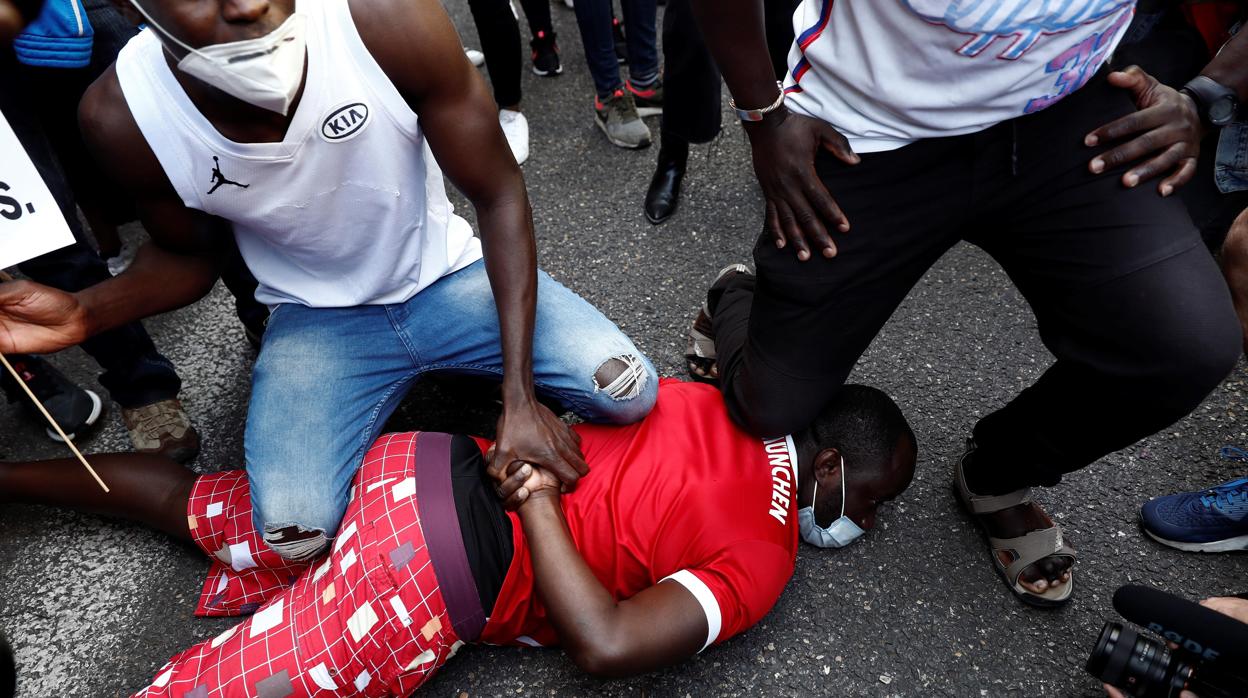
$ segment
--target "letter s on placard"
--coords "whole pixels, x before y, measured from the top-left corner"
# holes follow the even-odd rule
[[[17,200],[9,196],[0,195],[0,216],[9,220],[17,220],[21,218],[23,214],[22,206]],[[0,191],[7,191],[11,188],[4,182],[0,181]],[[11,207],[5,211],[5,207]]]

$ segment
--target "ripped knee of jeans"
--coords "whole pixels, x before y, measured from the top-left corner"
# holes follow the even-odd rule
[[[602,363],[594,374],[595,392],[602,391],[615,400],[627,400],[637,398],[643,391],[649,378],[649,373],[642,359],[636,354],[627,354],[613,357]]]
[[[296,523],[283,523],[279,524],[264,524],[264,539],[270,548],[282,558],[295,562],[308,562],[321,555],[330,546],[330,539],[322,529],[305,527]]]

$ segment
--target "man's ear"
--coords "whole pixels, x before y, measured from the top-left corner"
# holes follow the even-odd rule
[[[814,476],[817,482],[826,487],[834,481],[839,485],[840,477],[840,469],[844,459],[836,447],[829,447],[817,452],[814,461]]]

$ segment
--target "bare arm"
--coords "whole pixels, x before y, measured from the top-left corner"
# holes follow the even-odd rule
[[[814,161],[820,149],[826,150],[847,164],[856,164],[859,160],[844,137],[828,124],[792,113],[783,107],[766,115],[762,121],[747,123],[744,127],[751,144],[755,172],[766,199],[766,226],[778,247],[793,246],[799,260],[809,260],[814,253],[830,258],[836,255],[836,246],[829,231],[849,232],[850,223],[815,172]],[[742,108],[759,109],[772,103],[777,98],[777,90],[765,36],[762,0],[692,0],[694,11],[707,44],[737,104]]]
[[[106,173],[135,198],[142,222],[152,241],[143,247],[127,272],[77,293],[68,293],[26,281],[0,284],[0,352],[49,352],[72,346],[97,333],[159,313],[185,306],[204,296],[216,281],[215,247],[230,230],[222,221],[187,209],[176,195],[127,108],[114,72],[110,69],[88,90],[79,112],[85,140]]]
[[[1245,26],[1225,44],[1216,56],[1205,68],[1201,74],[1209,77],[1219,83],[1237,91],[1240,107],[1239,120],[1248,119],[1248,26]],[[1240,2],[1241,7],[1248,3]]]
[[[536,253],[531,211],[524,180],[499,127],[497,110],[483,79],[465,58],[455,29],[437,0],[388,0],[373,2],[351,2],[352,13],[366,46],[421,120],[420,125],[441,168],[476,208],[486,265],[499,315],[503,364],[503,415],[499,422],[497,457],[504,464],[523,460],[543,464],[569,486],[588,470],[575,439],[565,425],[535,400],[532,369],[532,341],[537,298]]]
[[[523,500],[518,512],[529,547],[537,590],[564,649],[579,667],[594,676],[613,677],[643,673],[684,661],[698,652],[706,641],[709,623],[698,601],[683,585],[672,581],[660,582],[627,599],[616,601],[593,573],[575,547],[560,505],[559,481],[537,469],[525,465],[499,486],[502,497]]]

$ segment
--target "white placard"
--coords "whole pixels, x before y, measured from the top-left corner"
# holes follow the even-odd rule
[[[0,114],[0,270],[74,243],[74,237],[52,195],[4,117]]]

